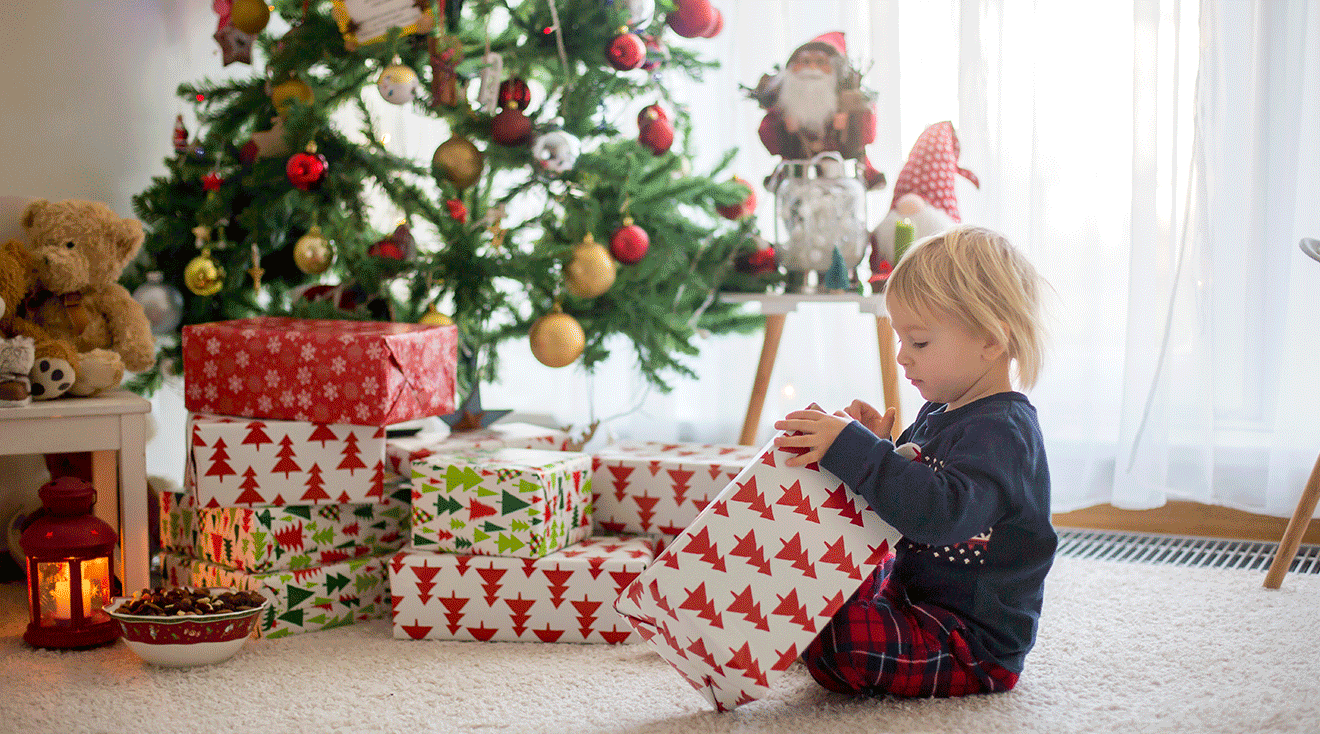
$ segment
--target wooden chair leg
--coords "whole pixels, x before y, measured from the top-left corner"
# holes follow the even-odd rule
[[[1299,500],[1297,507],[1290,520],[1264,582],[1264,588],[1279,589],[1301,543],[1302,537],[1313,515],[1320,497],[1320,457],[1319,455]]]
[[[746,415],[738,443],[749,446],[755,444],[759,421],[770,382],[787,314],[766,314],[763,344]]]

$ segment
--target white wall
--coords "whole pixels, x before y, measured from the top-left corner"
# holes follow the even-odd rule
[[[0,149],[0,194],[38,197],[53,200],[73,198],[103,201],[123,216],[132,216],[131,197],[148,186],[152,177],[165,174],[164,159],[173,153],[171,138],[176,114],[182,113],[190,130],[197,129],[189,107],[174,95],[180,82],[254,73],[248,65],[223,66],[213,35],[217,17],[202,0],[114,0],[106,3],[83,0],[44,0],[40,2],[5,1],[0,33]],[[157,434],[148,447],[148,472],[180,484],[182,478],[184,413],[179,385],[164,390],[152,401]],[[45,479],[44,468],[31,458],[0,457],[0,519],[7,528],[9,518]]]

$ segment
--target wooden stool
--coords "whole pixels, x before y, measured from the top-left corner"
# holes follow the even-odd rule
[[[730,303],[757,303],[766,318],[764,338],[750,400],[739,440],[741,445],[754,445],[760,418],[778,350],[787,314],[794,311],[800,303],[855,303],[861,312],[875,314],[884,407],[895,407],[896,413],[892,437],[896,438],[903,428],[897,381],[897,369],[894,337],[884,305],[884,295],[863,296],[852,294],[779,294],[721,293],[721,300]]]
[[[92,483],[97,492],[96,515],[116,529],[120,537],[120,551],[116,569],[126,595],[150,586],[149,565],[148,496],[145,453],[146,419],[152,405],[145,399],[128,391],[116,391],[89,398],[66,398],[34,402],[26,406],[0,409],[0,455],[37,454],[83,451],[92,451]]]
[[[1302,538],[1313,515],[1320,497],[1320,457],[1318,457],[1295,510],[1286,529],[1264,582],[1265,588],[1278,589],[1288,571],[1301,543]],[[1304,237],[1299,243],[1300,249],[1314,260],[1320,261],[1320,240]]]

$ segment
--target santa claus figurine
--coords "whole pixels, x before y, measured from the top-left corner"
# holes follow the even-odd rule
[[[875,139],[876,131],[875,115],[871,102],[860,90],[860,76],[847,61],[844,33],[836,31],[821,35],[797,48],[789,58],[785,68],[776,75],[764,75],[752,95],[767,111],[758,130],[761,140],[769,152],[790,160],[808,159],[822,152],[836,152],[846,159],[864,158],[864,147]]]

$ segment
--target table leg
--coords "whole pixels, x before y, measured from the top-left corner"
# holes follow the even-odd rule
[[[90,466],[91,482],[96,492],[95,516],[110,525],[117,533],[121,532],[121,519],[120,496],[114,450],[97,450],[90,452]],[[112,560],[115,575],[123,582],[124,578],[121,552],[116,552]]]
[[[883,394],[885,406],[895,408],[895,419],[891,438],[896,439],[905,427],[902,418],[902,410],[897,381],[898,380],[894,336],[888,316],[876,315],[876,323]]]
[[[150,570],[148,516],[149,491],[147,486],[145,450],[146,430],[146,414],[123,415],[120,422],[120,438],[119,465],[121,484],[120,500],[122,525],[121,546],[124,568],[125,593],[130,593],[150,587]]]
[[[787,314],[768,314],[765,318],[765,326],[764,339],[752,392],[739,441],[741,445],[754,445],[759,422],[775,361]]]
[[[1270,589],[1279,589],[1299,548],[1304,534],[1311,520],[1320,497],[1320,457],[1318,457],[1300,498],[1296,509],[1289,522],[1279,545],[1264,582],[1264,587]]]

